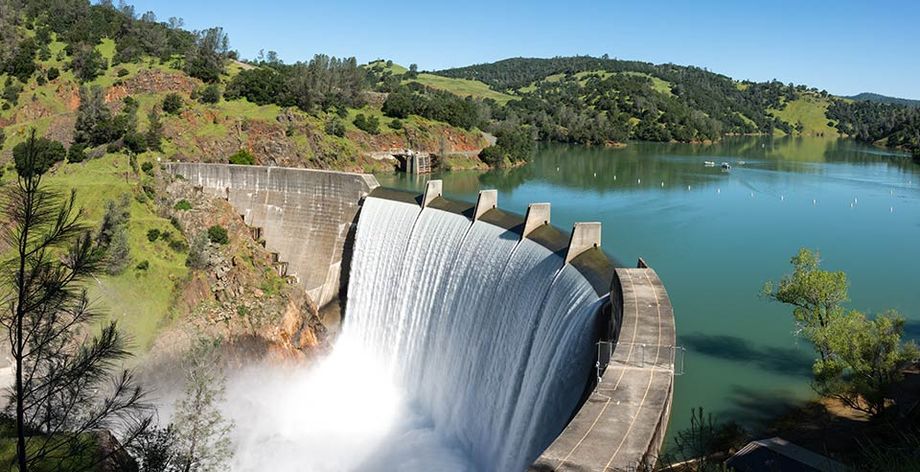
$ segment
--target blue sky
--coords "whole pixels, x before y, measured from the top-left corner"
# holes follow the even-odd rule
[[[152,9],[162,21],[172,16],[184,18],[187,28],[196,29],[222,25],[230,35],[232,46],[245,57],[254,58],[260,49],[275,50],[287,62],[308,58],[315,53],[356,57],[361,63],[384,57],[405,65],[416,63],[424,71],[521,56],[548,57],[559,55],[589,54],[647,61],[697,65],[735,78],[803,83],[843,95],[869,91],[920,100],[920,0],[759,1],[727,0],[666,1],[640,0],[506,2],[473,0],[461,2],[425,1],[290,1],[188,0],[184,2],[140,0],[132,2],[139,14]]]

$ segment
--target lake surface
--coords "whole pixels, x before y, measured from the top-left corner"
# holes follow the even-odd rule
[[[825,268],[846,271],[851,279],[850,307],[874,313],[895,308],[908,318],[908,334],[920,339],[920,166],[905,157],[846,140],[786,137],[782,138],[733,138],[714,145],[635,143],[621,149],[543,145],[529,165],[516,169],[487,172],[450,172],[430,176],[444,180],[445,197],[474,202],[479,189],[498,188],[500,208],[523,214],[530,202],[552,202],[552,223],[568,231],[576,221],[602,221],[604,250],[630,267],[640,255],[660,274],[674,305],[679,345],[687,349],[684,375],[677,377],[669,435],[688,425],[691,408],[699,406],[722,417],[732,417],[754,427],[791,403],[810,397],[811,347],[794,337],[790,308],[763,300],[759,295],[764,282],[790,272],[789,259],[801,246],[820,250]],[[427,176],[378,175],[381,185],[422,192]],[[706,160],[732,163],[732,171],[703,167]]]

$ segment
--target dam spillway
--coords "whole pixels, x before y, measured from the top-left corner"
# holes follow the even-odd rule
[[[421,409],[430,415],[437,430],[457,443],[467,454],[476,470],[523,470],[548,445],[569,420],[582,395],[593,366],[594,314],[600,310],[601,299],[587,280],[558,254],[512,231],[443,210],[369,196],[363,204],[356,234],[343,335],[353,336],[397,374],[397,382],[414,395]]]
[[[320,305],[339,296],[345,307],[345,319],[334,352],[319,370],[365,371],[357,377],[379,383],[376,387],[337,378],[319,383],[294,382],[307,397],[331,383],[342,382],[340,393],[318,395],[330,402],[343,394],[353,406],[343,416],[375,421],[376,403],[353,396],[356,391],[383,398],[403,397],[408,406],[399,408],[404,419],[382,436],[353,434],[366,420],[332,425],[333,435],[311,430],[310,418],[287,413],[252,416],[269,432],[249,438],[249,448],[259,449],[251,464],[284,463],[280,458],[301,454],[284,448],[293,444],[319,444],[311,470],[631,470],[654,461],[667,424],[673,381],[673,317],[665,290],[652,269],[615,269],[600,247],[600,224],[576,224],[570,237],[549,224],[549,204],[532,204],[524,218],[498,210],[496,191],[482,191],[476,206],[443,199],[438,180],[421,196],[378,187],[372,176],[323,171],[209,164],[169,163],[166,169],[187,179],[203,191],[226,198],[250,226],[259,227],[267,248],[296,270],[295,279],[310,294],[320,294]],[[358,345],[366,367],[340,366],[346,347]],[[320,411],[329,423],[336,423],[334,413]],[[280,391],[278,398],[302,394]],[[271,390],[286,389],[287,380]]]

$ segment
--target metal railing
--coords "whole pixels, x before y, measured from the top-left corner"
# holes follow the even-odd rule
[[[675,375],[684,375],[686,349],[681,346],[647,344],[643,343],[616,343],[608,341],[599,341],[597,345],[596,367],[598,383],[609,364],[613,363],[618,366],[648,369],[658,369],[670,371]]]

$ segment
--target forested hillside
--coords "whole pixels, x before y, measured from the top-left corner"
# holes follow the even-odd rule
[[[760,83],[740,81],[697,67],[579,56],[543,59],[535,58],[514,58],[491,63],[438,71],[443,77],[479,81],[493,88],[520,97],[495,115],[507,122],[530,125],[540,139],[587,143],[621,142],[629,139],[691,142],[717,139],[726,134],[791,134],[824,135],[840,133],[867,142],[920,152],[919,128],[911,101],[865,94],[856,101],[835,97],[822,90],[775,81]]]
[[[423,150],[468,153],[487,145],[480,132],[470,125],[463,128],[415,115],[393,122],[382,116],[383,99],[372,92],[366,71],[354,58],[337,58],[320,55],[292,64],[282,64],[273,53],[244,63],[230,47],[230,38],[218,27],[196,32],[184,30],[182,19],[159,20],[150,12],[138,15],[130,5],[104,2],[95,5],[86,0],[46,1],[0,0],[0,162],[8,161],[13,147],[24,140],[30,129],[63,144],[73,162],[107,155],[151,153],[168,159],[237,162],[371,171],[391,169],[391,164],[370,158],[373,152],[410,147]]]
[[[286,65],[272,52],[245,61],[230,46],[230,39],[219,27],[198,31],[185,30],[181,19],[160,20],[151,12],[138,15],[130,5],[104,2],[94,5],[85,0],[0,0],[0,160],[8,160],[12,149],[34,126],[41,134],[63,143],[73,161],[110,154],[151,152],[170,159],[238,162],[362,170],[385,170],[391,166],[371,158],[376,152],[409,147],[447,155],[473,156],[487,144],[483,131],[517,144],[526,133],[534,139],[589,144],[618,144],[633,140],[693,142],[715,141],[728,134],[846,135],[865,141],[918,152],[917,109],[896,100],[844,100],[805,85],[741,81],[697,67],[579,56],[544,59],[521,58],[428,73],[382,60],[359,66],[357,59],[320,56]],[[526,147],[490,153],[491,163],[522,160]]]

